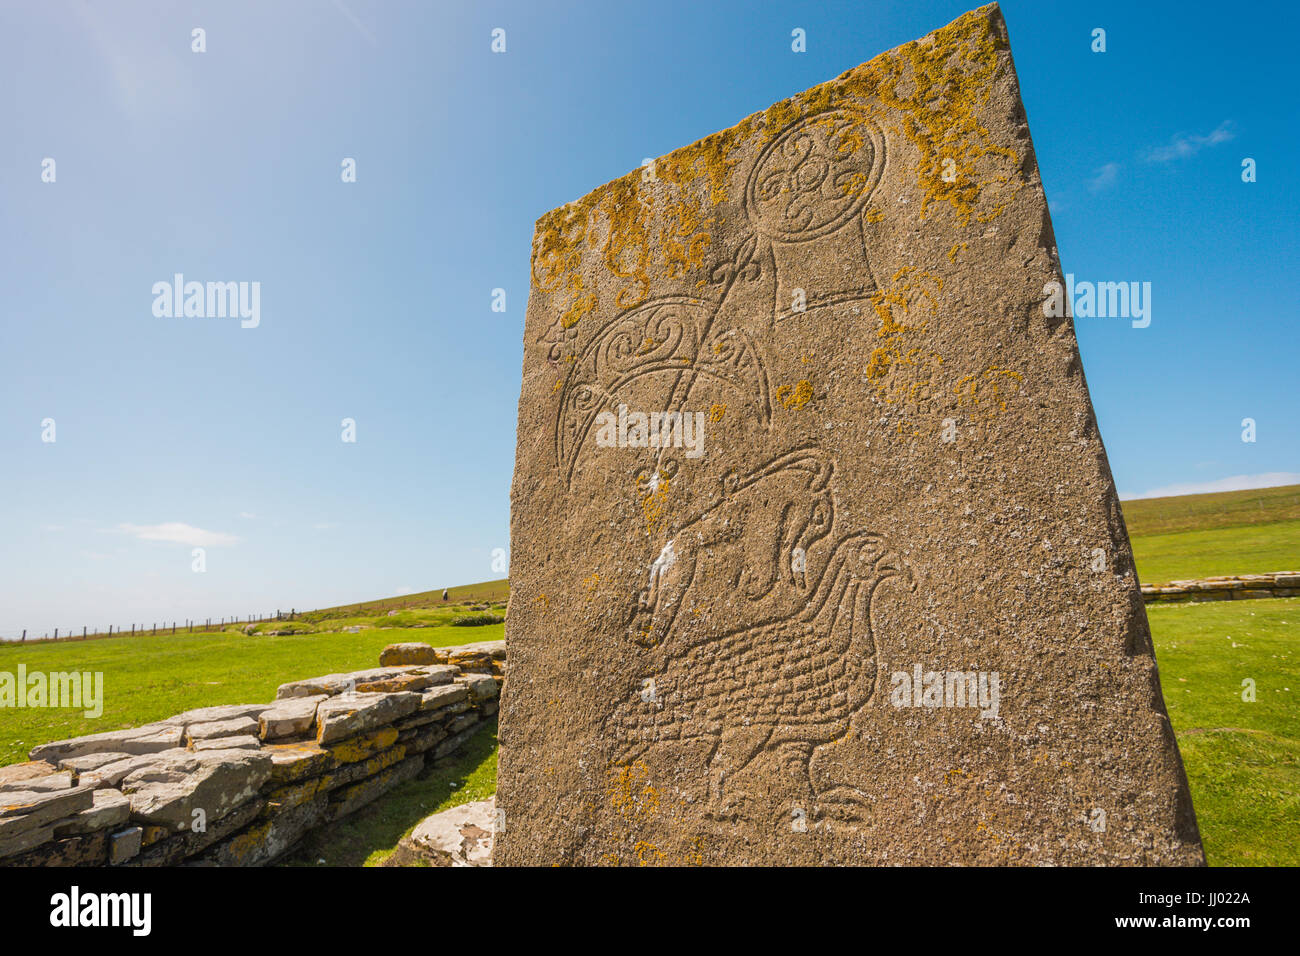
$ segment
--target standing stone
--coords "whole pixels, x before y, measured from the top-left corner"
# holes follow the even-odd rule
[[[1203,864],[1203,855],[1181,760],[1167,716],[1126,532],[1081,367],[1072,320],[1045,307],[1063,276],[1002,16],[993,4],[543,215],[534,236],[512,503],[509,675],[501,699],[498,864]]]

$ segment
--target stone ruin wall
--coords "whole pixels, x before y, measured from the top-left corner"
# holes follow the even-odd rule
[[[286,853],[312,830],[345,817],[415,776],[428,764],[456,752],[495,711],[506,659],[503,640],[441,649],[422,644],[396,644],[384,650],[378,668],[285,683],[270,704],[205,707],[142,726],[44,744],[31,750],[29,762],[0,768],[0,866],[75,866],[266,865]]]

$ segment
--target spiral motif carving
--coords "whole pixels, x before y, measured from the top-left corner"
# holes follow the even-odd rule
[[[746,214],[760,232],[776,241],[797,242],[816,238],[838,229],[862,209],[879,179],[884,166],[883,136],[859,114],[842,108],[811,115],[788,126],[765,148],[751,172],[745,192]]]

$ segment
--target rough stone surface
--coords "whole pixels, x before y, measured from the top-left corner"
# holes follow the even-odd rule
[[[260,738],[264,740],[272,740],[303,735],[308,733],[315,724],[318,705],[328,698],[325,694],[308,697],[292,698],[279,702],[273,707],[262,712],[258,722]]]
[[[243,804],[222,818],[207,823],[206,829],[201,831],[189,830],[177,832],[169,830],[153,839],[145,839],[143,851],[131,861],[130,866],[169,866],[178,864],[231,836],[256,819],[266,806],[266,800],[254,799]],[[144,828],[147,836],[151,828]]]
[[[188,742],[192,745],[198,741],[229,737],[257,735],[259,728],[259,719],[251,717],[244,716],[222,720],[187,724],[186,735]]]
[[[294,743],[265,745],[261,751],[272,758],[271,786],[281,786],[308,777],[317,775],[329,769],[334,764],[330,753],[313,742],[298,742]]]
[[[66,758],[109,752],[120,752],[130,754],[140,754],[153,753],[181,746],[184,733],[184,725],[156,723],[136,728],[131,728],[53,742],[38,746],[30,752],[30,759],[58,762]]]
[[[110,864],[120,864],[132,859],[141,852],[143,830],[138,826],[134,826],[112,834],[109,838],[108,845],[108,860]]]
[[[209,723],[249,718],[256,720],[262,711],[272,705],[264,704],[239,704],[237,705],[219,705],[187,711],[163,721],[162,724],[176,724],[183,725]]]
[[[490,866],[493,837],[496,816],[494,799],[469,803],[426,817],[403,842],[435,866]]]
[[[534,234],[512,499],[509,677],[503,691],[498,803],[508,821],[495,850],[504,864],[1203,864],[1203,854],[1181,760],[1164,708],[1148,626],[1117,496],[1082,372],[1072,319],[1056,310],[1050,283],[1065,285],[1002,15],[990,5],[542,216]],[[662,432],[650,415],[681,412],[694,427]]]
[[[317,708],[317,742],[323,744],[341,740],[388,724],[416,710],[421,702],[421,694],[408,692],[383,694],[345,694],[322,702]]]
[[[402,665],[389,667],[380,667],[345,673],[327,675],[306,680],[290,682],[280,686],[277,691],[277,701],[293,698],[326,695],[331,696],[348,692],[355,692],[361,684],[376,681],[381,681],[401,674],[418,672],[424,669],[418,665]]]
[[[476,702],[481,702],[497,697],[499,689],[497,683],[491,676],[483,675],[468,675],[460,679],[469,692],[470,697]]]
[[[24,818],[24,828],[30,828],[69,817],[91,807],[93,803],[93,792],[91,787],[82,786],[71,789],[44,791],[12,791],[0,793],[0,819],[15,817]]]
[[[131,772],[121,781],[121,790],[130,797],[132,819],[138,822],[177,829],[189,828],[194,819],[193,810],[202,810],[207,820],[216,820],[256,795],[261,786],[270,779],[272,758],[259,750],[218,750],[172,755],[150,766]]]
[[[106,765],[128,759],[132,756],[126,753],[109,751],[62,759],[59,764],[61,768],[79,774],[95,770]]]
[[[381,666],[412,664],[426,665],[438,663],[438,657],[434,648],[426,643],[411,642],[389,645],[381,652],[380,659]]]
[[[438,711],[447,706],[466,700],[468,696],[468,688],[460,684],[451,684],[432,688],[422,693],[418,710],[422,712]]]
[[[11,791],[30,791],[68,789],[72,786],[71,773],[60,773],[55,765],[42,760],[14,764],[0,768],[0,793]]]
[[[198,740],[193,742],[191,749],[197,752],[225,749],[258,749],[261,745],[260,738],[251,734],[245,734],[236,736],[221,737]]]
[[[62,838],[85,834],[121,826],[127,823],[130,810],[130,800],[119,791],[108,788],[94,790],[92,794],[93,802],[91,807],[81,811],[67,821],[55,825],[55,836]]]
[[[26,853],[14,856],[6,856],[0,860],[0,865],[16,867],[75,867],[103,865],[107,859],[107,845],[109,834],[106,829],[95,832],[48,840]]]
[[[78,780],[81,784],[98,788],[118,786],[125,777],[135,771],[155,764],[161,761],[187,753],[186,748],[174,748],[169,750],[153,753],[128,756],[116,761],[102,765],[93,770],[81,773]]]

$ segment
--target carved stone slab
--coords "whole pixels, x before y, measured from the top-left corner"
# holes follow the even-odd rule
[[[1200,864],[1204,861],[1180,756],[1164,709],[1147,622],[1117,496],[1086,388],[1071,319],[1045,316],[1046,286],[1062,274],[1002,17],[994,4],[654,162],[540,218],[534,239],[512,504],[511,596],[506,631],[510,673],[501,701],[498,864]]]

